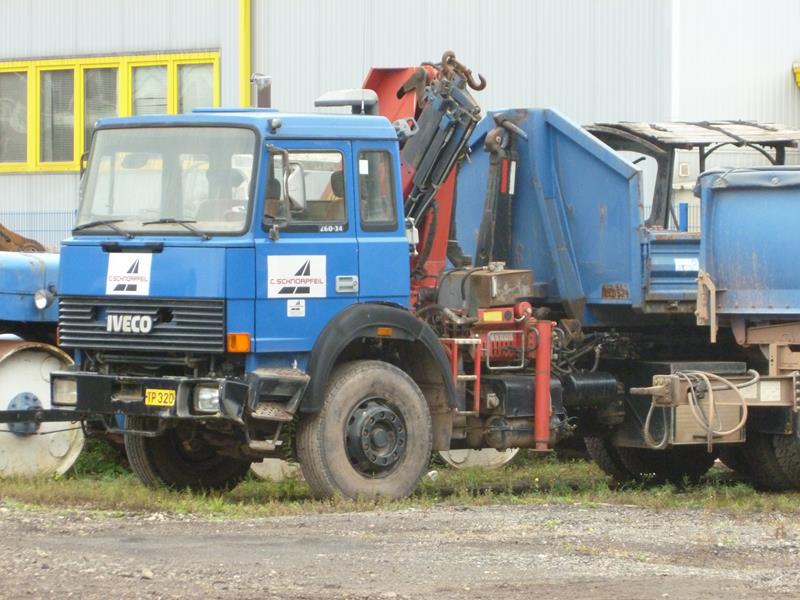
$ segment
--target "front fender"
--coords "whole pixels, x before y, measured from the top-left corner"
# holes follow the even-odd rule
[[[442,378],[447,398],[447,403],[450,408],[456,408],[456,390],[451,376],[449,359],[439,339],[430,326],[416,317],[407,310],[394,305],[370,303],[352,305],[333,318],[325,328],[316,342],[312,351],[307,370],[311,377],[311,381],[299,409],[301,413],[314,413],[321,409],[324,398],[325,389],[332,369],[340,355],[350,343],[359,338],[397,339],[420,343],[428,353],[428,357],[436,366]],[[376,330],[380,327],[389,327],[393,330],[390,336],[379,336]]]

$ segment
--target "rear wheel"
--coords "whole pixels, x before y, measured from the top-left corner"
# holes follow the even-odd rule
[[[796,489],[800,489],[800,439],[796,432],[790,435],[774,435],[772,440],[776,461],[782,472],[785,474],[787,486]]]
[[[682,483],[697,483],[708,471],[713,465],[716,459],[716,452],[709,453],[704,446],[678,446],[663,450],[655,450],[643,448],[617,448],[621,461],[629,471],[635,474],[637,479],[643,481]]]
[[[348,363],[335,369],[329,381],[321,411],[301,420],[297,436],[297,454],[305,478],[316,497],[327,497],[339,494],[350,498],[367,497],[403,498],[411,494],[429,463],[432,445],[432,423],[426,400],[413,380],[397,367],[384,362],[367,360]]]
[[[752,470],[748,463],[742,447],[738,445],[733,446],[722,446],[719,451],[719,458],[724,465],[738,474],[748,478],[752,476]]]
[[[597,465],[607,474],[619,482],[633,481],[637,479],[638,475],[630,471],[621,460],[616,448],[607,439],[594,437],[586,437],[584,439],[587,450],[590,456]]]
[[[773,445],[773,437],[783,437],[769,434],[748,431],[746,441],[742,448],[743,455],[749,467],[752,480],[758,485],[764,488],[775,491],[783,491],[791,488],[787,475],[783,470],[776,455],[775,447]]]
[[[124,439],[125,447],[131,469],[144,484],[153,487],[164,485],[177,489],[188,488],[196,490],[218,490],[231,488],[245,478],[251,463],[222,455],[199,436],[194,429],[179,427],[167,429],[163,434],[156,437],[149,437],[126,432]],[[135,430],[145,430],[146,426],[144,417],[127,417],[126,422],[126,429]]]

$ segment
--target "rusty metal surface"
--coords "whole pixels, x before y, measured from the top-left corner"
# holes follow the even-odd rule
[[[72,358],[66,353],[57,347],[44,343],[19,340],[0,340],[0,362],[12,355],[18,352],[30,349],[41,350],[49,353],[65,361],[69,364],[73,364]]]
[[[630,296],[630,294],[628,286],[624,284],[603,284],[601,291],[601,297],[605,300],[627,300]]]
[[[784,323],[772,325],[749,327],[746,332],[746,344],[762,344],[777,343],[789,345],[796,345],[800,344],[800,323]]]
[[[0,251],[42,252],[46,251],[45,247],[37,241],[26,237],[19,234],[0,224]]]
[[[761,123],[750,121],[706,121],[702,122],[660,122],[656,123],[638,122],[605,123],[587,126],[589,132],[595,128],[612,129],[630,133],[661,145],[700,145],[726,143],[745,144],[749,143],[769,145],[780,144],[790,144],[800,139],[800,130],[789,128],[779,124]]]
[[[699,232],[664,231],[659,233],[658,230],[651,230],[650,235],[650,240],[661,241],[686,240],[694,240],[699,241],[702,236]]]
[[[700,263],[717,288],[717,300],[714,306],[721,319],[743,319],[751,325],[782,321],[787,322],[800,321],[800,272],[796,267],[800,243],[797,233],[796,219],[800,186],[800,170],[796,167],[768,167],[743,169],[718,169],[706,172],[699,180],[702,212],[702,230]]]
[[[471,89],[478,91],[485,89],[486,85],[486,79],[478,73],[477,80],[471,70],[462,63],[456,59],[455,54],[451,49],[443,53],[440,71],[440,76],[449,79],[455,79],[456,76],[462,76]]]

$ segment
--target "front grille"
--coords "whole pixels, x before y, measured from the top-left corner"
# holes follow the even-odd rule
[[[117,350],[151,352],[155,351],[172,352],[214,353],[224,351],[224,300],[212,300],[153,298],[72,297],[60,297],[59,317],[60,343],[63,347],[93,350]],[[150,333],[112,332],[107,330],[107,319],[109,315],[131,315],[150,316],[153,325]]]

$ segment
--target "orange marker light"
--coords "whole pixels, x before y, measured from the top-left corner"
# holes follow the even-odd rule
[[[233,353],[246,353],[251,351],[251,339],[249,333],[227,333],[227,351]]]
[[[491,323],[499,322],[503,322],[503,311],[499,310],[493,311],[483,311],[480,319],[484,322],[493,322]]]
[[[376,334],[380,337],[391,337],[393,334],[393,328],[384,326],[385,327],[377,327],[376,332]]]

